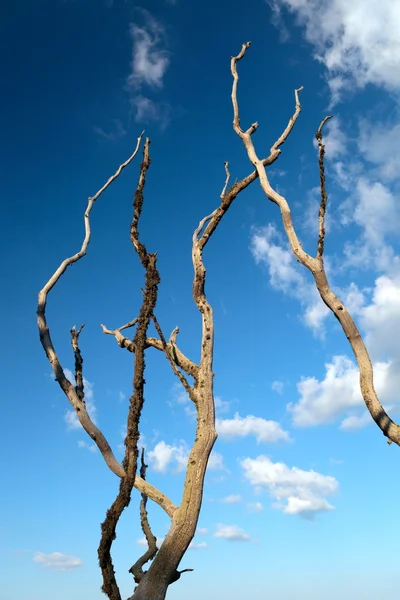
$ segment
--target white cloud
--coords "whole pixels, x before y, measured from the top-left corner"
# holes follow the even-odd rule
[[[254,459],[246,458],[240,463],[246,477],[252,485],[259,489],[265,487],[268,491],[278,502],[273,506],[288,514],[298,514],[305,518],[312,518],[319,512],[327,511],[335,508],[324,498],[335,493],[338,488],[338,481],[333,477],[323,475],[313,470],[305,471],[295,467],[290,468],[285,464],[280,462],[274,463],[266,456],[262,455]]]
[[[97,452],[97,447],[95,443],[91,443],[91,444],[85,441],[81,440],[79,440],[78,443],[78,447],[83,449],[84,448],[93,453]]]
[[[353,191],[345,202],[343,202],[340,208],[342,216],[341,220],[344,225],[353,223],[361,228],[361,236],[354,242],[348,242],[345,246],[345,253],[347,260],[347,264],[358,267],[376,268],[382,271],[390,268],[394,260],[394,251],[386,242],[389,237],[397,234],[400,226],[400,205],[396,197],[386,186],[379,182],[371,180],[364,176],[358,176],[354,182]]]
[[[197,528],[196,533],[200,535],[206,535],[208,532],[207,528]]]
[[[300,24],[304,27],[306,39],[314,46],[315,56],[327,69],[333,102],[338,99],[343,88],[356,85],[362,87],[370,83],[395,91],[400,89],[400,72],[398,68],[400,61],[400,5],[392,0],[353,0],[349,3],[345,0],[270,0],[277,14],[283,7],[296,15]]]
[[[93,397],[93,390],[94,384],[83,378],[84,390],[85,397],[86,409],[93,422],[96,424],[96,408]],[[67,430],[75,430],[81,428],[81,425],[78,418],[77,413],[73,410],[67,410],[64,416],[64,419],[67,425]],[[64,369],[66,377],[70,380],[73,385],[77,385],[76,384],[74,375],[70,369]]]
[[[376,174],[383,179],[390,182],[400,177],[400,124],[397,122],[377,122],[376,119],[371,120],[361,119],[359,125],[359,136],[357,140],[359,150],[365,159],[377,167]]]
[[[132,51],[132,55],[131,72],[128,78],[127,82],[129,86],[135,89],[139,89],[143,84],[156,88],[161,88],[163,84],[163,78],[170,62],[169,56],[166,50],[166,33],[164,27],[152,16],[150,12],[144,9],[139,9],[144,21],[142,27],[133,22],[130,26],[130,32],[133,44]]]
[[[239,503],[243,500],[242,499],[241,495],[237,494],[232,494],[223,498],[221,501],[224,503],[230,504]]]
[[[284,390],[284,383],[280,381],[276,380],[278,381],[274,381],[271,385],[271,389],[281,395],[283,394]]]
[[[313,426],[333,422],[344,414],[345,418],[342,424],[342,429],[349,429],[372,423],[372,417],[368,419],[364,415],[365,404],[360,393],[359,372],[354,362],[345,356],[334,356],[331,362],[325,365],[325,377],[320,381],[313,377],[303,378],[298,384],[300,399],[296,404],[288,404],[288,409],[292,414],[294,425],[301,427]],[[374,363],[374,382],[377,393],[383,405],[398,402],[398,390],[400,382],[399,362],[393,361]]]
[[[229,525],[217,524],[216,530],[213,536],[217,538],[222,538],[232,542],[239,541],[250,541],[251,537],[242,529],[236,525]]]
[[[392,356],[400,359],[399,345],[397,336],[392,333],[400,330],[400,275],[398,272],[391,275],[384,275],[377,278],[375,282],[371,303],[362,307],[359,311],[361,323],[366,333],[366,343],[372,355],[377,357],[384,356]]]
[[[170,465],[174,465],[174,472],[178,473],[186,469],[189,453],[187,446],[183,441],[178,445],[168,445],[163,441],[159,441],[152,451],[148,452],[147,456],[149,461],[149,463],[154,470],[165,474]]]
[[[77,557],[64,554],[59,552],[55,552],[47,554],[40,552],[36,552],[33,558],[34,562],[41,564],[45,567],[51,569],[61,571],[68,571],[76,568],[82,565],[83,561]]]
[[[305,274],[297,263],[287,243],[283,243],[281,235],[271,223],[264,228],[255,230],[252,236],[250,249],[257,264],[267,265],[271,286],[290,296],[300,300],[304,308],[304,321],[316,334],[323,335],[323,322],[330,311],[322,301],[314,284],[306,278]]]
[[[239,437],[245,437],[251,435],[255,436],[258,443],[273,443],[281,440],[288,441],[290,440],[288,432],[284,431],[276,421],[268,420],[250,415],[242,418],[237,412],[233,419],[216,419],[216,429],[219,436],[228,439],[233,439]]]
[[[255,502],[253,503],[248,503],[247,506],[248,511],[252,513],[260,513],[263,509],[264,508],[261,502]]]

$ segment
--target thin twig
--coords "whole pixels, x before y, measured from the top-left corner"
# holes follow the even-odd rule
[[[140,505],[140,515],[141,527],[146,539],[148,545],[148,549],[144,553],[132,566],[128,571],[133,574],[135,583],[139,583],[145,574],[143,567],[146,563],[154,558],[158,550],[157,543],[157,539],[152,532],[148,519],[148,515],[146,506],[147,504],[147,495],[143,493]],[[144,460],[144,448],[142,448],[141,457],[141,464],[140,475],[144,481],[146,478],[146,474],[147,466]]]
[[[318,158],[320,177],[320,187],[321,197],[318,220],[319,222],[319,232],[317,248],[317,257],[322,257],[324,250],[325,228],[325,220],[327,200],[328,198],[326,191],[325,172],[324,160],[325,152],[325,146],[323,143],[322,131],[323,127],[328,120],[332,118],[332,115],[327,115],[321,122],[315,135],[318,144],[319,154]]]
[[[168,343],[167,343],[157,319],[153,313],[153,321],[157,332],[159,336],[162,343],[165,354],[170,363],[172,369],[174,373],[177,377],[192,400],[195,401],[195,398],[193,394],[193,388],[189,384],[186,378],[183,374],[178,368],[176,364],[177,360],[175,348],[176,337],[180,329],[177,326],[172,332]]]
[[[229,165],[229,164],[226,160],[224,163],[226,178],[223,189],[221,193],[220,198],[223,199],[225,195],[230,178]]]

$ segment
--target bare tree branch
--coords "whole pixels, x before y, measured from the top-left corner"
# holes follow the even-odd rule
[[[177,328],[174,340],[171,338],[167,345],[168,351],[173,350],[173,356],[176,365],[189,375],[195,378],[197,377],[198,369],[198,365],[185,356],[180,350],[176,344],[176,334],[180,331]],[[108,329],[105,325],[101,325],[104,333],[115,337],[119,346],[133,353],[135,352],[134,342],[121,334],[121,331],[126,328],[134,325],[137,321],[137,318],[122,327],[112,330]],[[165,351],[165,350],[162,340],[151,337],[146,338],[146,347],[152,347],[160,351]],[[172,342],[174,347],[171,347]]]
[[[177,360],[175,347],[176,337],[180,329],[177,326],[172,332],[168,343],[167,343],[157,319],[153,313],[153,319],[156,330],[160,338],[165,354],[169,361],[172,369],[174,373],[180,381],[184,388],[188,394],[192,401],[196,402],[196,398],[193,394],[193,388],[189,384],[186,378],[182,373],[176,366]]]
[[[57,353],[52,342],[50,332],[46,318],[46,307],[48,294],[60,279],[69,266],[77,262],[86,254],[91,235],[90,216],[94,203],[113,181],[118,177],[121,172],[133,159],[137,154],[143,134],[138,137],[136,148],[130,157],[120,165],[116,172],[98,191],[95,195],[89,198],[86,210],[84,214],[85,235],[81,248],[77,253],[63,261],[39,293],[38,298],[37,321],[41,343],[54,373],[56,380],[67,397],[75,411],[82,426],[98,447],[110,469],[121,478],[125,474],[122,466],[116,459],[107,440],[102,433],[94,424],[90,418],[83,403],[80,399],[73,385],[66,377]]]
[[[325,219],[327,200],[328,199],[326,191],[325,174],[324,160],[325,152],[325,146],[322,140],[322,131],[323,127],[328,120],[332,118],[332,116],[326,116],[321,122],[319,126],[315,137],[317,140],[319,152],[318,158],[320,175],[320,185],[321,197],[318,220],[319,222],[319,231],[317,249],[317,257],[322,257],[324,250],[325,228]]]
[[[84,396],[83,369],[83,358],[79,346],[79,337],[84,325],[83,323],[77,331],[75,326],[73,326],[70,332],[71,334],[71,341],[73,349],[75,360],[75,383],[76,381],[75,390],[77,395],[80,401],[85,405]]]
[[[236,64],[244,55],[250,44],[244,44],[239,55],[231,59],[231,72],[233,77],[232,98],[234,117],[234,130],[242,140],[250,161],[255,167],[259,177],[261,188],[268,199],[278,205],[280,209],[284,228],[293,253],[297,259],[312,273],[317,288],[323,301],[333,313],[340,323],[353,351],[359,367],[361,392],[366,405],[372,417],[387,438],[400,446],[400,427],[388,416],[379,400],[374,387],[372,363],[365,345],[353,319],[338,296],[332,291],[326,275],[322,255],[318,253],[315,258],[306,253],[302,248],[294,228],[290,209],[287,200],[272,188],[265,169],[266,163],[258,158],[249,131],[243,132],[240,127],[239,112],[237,97],[237,75]],[[295,115],[299,114],[301,107],[297,105]]]
[[[144,553],[132,566],[128,571],[133,574],[135,583],[139,583],[142,579],[144,574],[143,567],[146,563],[154,558],[158,550],[157,543],[157,539],[152,532],[148,519],[148,515],[146,507],[147,503],[147,498],[146,494],[142,493],[142,497],[140,505],[140,515],[141,527],[146,539],[148,545],[148,549]],[[142,448],[141,457],[141,463],[140,476],[144,481],[146,478],[146,474],[147,466],[144,460],[144,448]]]
[[[230,164],[226,161],[225,160],[224,166],[225,168],[226,178],[223,189],[221,193],[220,198],[223,199],[225,195],[230,178],[229,165]]]
[[[145,355],[147,332],[157,300],[158,286],[160,279],[156,264],[156,255],[148,253],[145,245],[140,241],[138,227],[144,199],[143,192],[146,180],[146,175],[151,163],[149,151],[150,140],[146,139],[138,184],[134,195],[133,212],[133,218],[130,232],[133,245],[145,270],[145,289],[143,293],[143,300],[137,321],[137,327],[133,342],[135,349],[133,387],[133,393],[130,399],[127,423],[127,434],[125,440],[125,455],[123,463],[125,474],[120,485],[120,489],[115,501],[107,512],[106,517],[101,526],[101,538],[98,550],[99,562],[103,577],[103,584],[102,589],[108,596],[110,600],[121,600],[120,593],[116,580],[111,555],[111,548],[116,536],[116,527],[123,510],[130,504],[131,492],[135,483],[138,456],[139,424],[144,401],[144,389]]]

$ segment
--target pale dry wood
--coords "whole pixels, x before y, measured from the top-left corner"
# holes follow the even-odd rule
[[[179,564],[194,536],[202,503],[204,480],[208,461],[217,436],[215,428],[215,409],[213,384],[214,378],[213,367],[214,331],[213,310],[205,294],[206,271],[203,261],[203,250],[223,217],[240,191],[247,187],[249,180],[257,178],[253,174],[234,185],[227,191],[229,169],[225,168],[227,175],[220,204],[214,211],[201,220],[192,237],[192,260],[194,272],[193,289],[193,299],[201,315],[202,327],[200,358],[197,376],[193,386],[188,391],[195,404],[197,415],[196,437],[189,455],[182,500],[173,518],[171,527],[151,566],[132,596],[132,600],[164,599],[169,584],[178,579],[183,571],[178,571]]]
[[[80,392],[67,378],[52,341],[50,332],[46,317],[47,296],[63,275],[69,266],[77,262],[86,254],[91,235],[90,216],[94,203],[99,197],[131,162],[138,152],[143,134],[138,137],[134,152],[125,162],[120,165],[116,172],[97,192],[94,196],[90,197],[84,215],[85,236],[80,250],[75,254],[64,260],[39,293],[38,297],[37,322],[41,342],[57,381],[74,409],[83,428],[96,444],[111,471],[121,478],[125,477],[125,471],[121,463],[116,459],[106,438],[93,422],[87,412],[83,395],[83,379],[78,372],[77,386],[82,388]],[[161,506],[171,518],[177,508],[166,495],[147,482],[136,476],[135,481],[135,487]],[[76,360],[75,346],[79,336],[75,330],[71,335]]]
[[[187,374],[195,378],[197,377],[198,369],[198,365],[185,356],[176,344],[176,337],[179,332],[179,328],[176,328],[172,333],[170,339],[167,343],[167,349],[170,357],[172,353],[176,366],[182,369]],[[134,320],[119,328],[112,330],[108,329],[105,325],[101,325],[103,333],[114,336],[119,346],[133,353],[135,352],[135,347],[132,340],[122,335],[121,331],[136,324],[137,319]],[[146,340],[147,347],[152,347],[160,351],[165,352],[166,349],[161,339],[159,339],[152,337],[148,337]]]
[[[324,236],[323,228],[325,215],[326,198],[320,214],[320,224],[319,245],[316,258],[311,256],[303,250],[294,228],[290,209],[286,199],[272,188],[265,169],[266,163],[257,156],[251,136],[252,130],[243,131],[240,126],[239,111],[237,97],[237,84],[238,80],[237,63],[245,54],[250,44],[243,45],[239,54],[231,59],[231,72],[233,77],[232,94],[232,101],[234,117],[233,125],[236,133],[242,140],[250,161],[254,166],[257,172],[262,190],[269,200],[275,203],[280,209],[284,228],[293,253],[298,261],[304,265],[312,273],[317,288],[323,301],[333,313],[340,323],[354,353],[360,371],[360,388],[365,403],[372,417],[388,439],[400,445],[400,428],[386,413],[376,393],[374,386],[372,364],[366,347],[354,321],[341,300],[331,289],[325,270],[322,256]],[[292,128],[301,110],[300,102],[296,93],[296,109],[287,129],[286,139]],[[322,122],[320,128],[320,134],[322,137]],[[320,176],[324,178],[324,173],[320,171]],[[273,147],[277,147],[276,142]]]

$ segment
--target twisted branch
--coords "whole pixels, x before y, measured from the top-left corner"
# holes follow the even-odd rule
[[[137,320],[137,327],[133,342],[135,349],[133,391],[130,401],[127,423],[127,434],[125,440],[125,453],[123,464],[125,475],[121,481],[119,492],[113,504],[107,512],[106,517],[101,526],[101,538],[98,550],[99,562],[103,577],[102,591],[112,600],[121,600],[120,592],[115,576],[111,554],[112,544],[116,537],[116,528],[120,517],[123,511],[130,503],[131,493],[135,483],[138,455],[139,423],[144,401],[144,387],[145,355],[147,332],[156,303],[160,278],[156,265],[156,255],[148,253],[146,248],[139,238],[138,224],[141,215],[144,198],[143,192],[146,179],[146,175],[151,163],[149,152],[150,140],[146,139],[138,184],[135,192],[133,205],[134,209],[133,218],[131,226],[131,240],[145,270],[145,289],[143,293],[143,300]]]
[[[321,122],[319,126],[315,137],[317,141],[319,150],[318,158],[320,177],[320,186],[321,198],[318,218],[319,224],[319,231],[317,249],[317,257],[322,257],[324,251],[325,229],[325,218],[327,201],[328,197],[326,192],[325,173],[324,159],[325,153],[325,146],[322,140],[322,131],[323,127],[328,120],[332,118],[332,116],[326,116]]]

